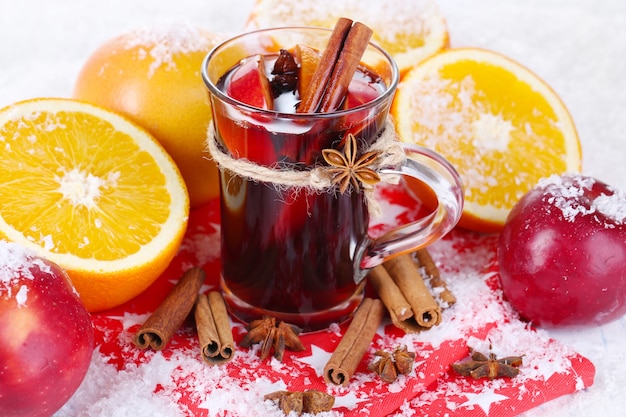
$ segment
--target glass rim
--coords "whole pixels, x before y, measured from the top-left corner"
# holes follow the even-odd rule
[[[259,108],[234,99],[226,94],[213,83],[208,75],[207,70],[211,58],[227,45],[242,38],[252,36],[264,32],[280,32],[313,31],[332,33],[332,29],[313,26],[283,26],[258,29],[242,33],[228,38],[224,40],[210,50],[203,59],[201,70],[201,76],[206,88],[208,88],[209,93],[217,97],[222,101],[234,106],[246,109],[252,112],[261,113],[279,118],[290,119],[307,119],[318,118],[322,119],[348,115],[362,111],[365,109],[375,107],[379,104],[384,102],[395,94],[400,78],[399,69],[393,57],[385,50],[374,42],[368,41],[368,48],[372,48],[382,55],[390,66],[391,72],[391,80],[389,85],[385,85],[385,91],[373,100],[352,108],[330,112],[318,113],[302,113],[288,112]]]

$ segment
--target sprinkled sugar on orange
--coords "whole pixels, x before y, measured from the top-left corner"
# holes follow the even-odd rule
[[[574,124],[565,106],[553,90],[534,74],[519,64],[497,53],[473,48],[458,48],[444,51],[426,60],[407,73],[398,90],[392,110],[400,137],[403,141],[421,144],[442,154],[457,168],[465,186],[465,204],[460,226],[483,232],[493,232],[501,229],[512,206],[543,177],[581,169],[581,148]]]
[[[173,161],[161,146],[148,132],[117,114],[87,103],[69,99],[39,99],[20,102],[0,110],[0,177],[4,179],[0,185],[0,238],[21,244],[63,267],[67,271],[85,306],[91,311],[103,310],[122,304],[146,289],[167,267],[178,250],[186,228],[189,211],[189,200],[183,180]]]
[[[435,1],[431,0],[256,0],[248,20],[248,27],[252,29],[279,26],[317,26],[332,28],[339,17],[347,17],[353,20],[362,22],[374,30],[372,40],[392,55],[402,73],[425,58],[435,53],[448,45],[448,34],[446,22]]]

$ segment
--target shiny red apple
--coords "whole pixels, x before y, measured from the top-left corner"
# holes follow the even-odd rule
[[[0,241],[0,414],[4,417],[39,417],[50,416],[65,404],[82,382],[89,366],[94,346],[94,331],[90,316],[78,297],[65,272],[57,265],[41,258],[17,244]]]
[[[601,324],[617,319],[626,313],[626,194],[590,177],[579,174],[564,174],[543,179],[515,205],[508,217],[500,237],[498,255],[501,284],[506,298],[522,317],[540,326],[555,326]]]

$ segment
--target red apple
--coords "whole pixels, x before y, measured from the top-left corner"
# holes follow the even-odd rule
[[[265,72],[265,64],[262,55],[255,55],[242,62],[240,66],[235,69],[226,87],[226,94],[231,97],[243,103],[262,109],[273,109],[273,97],[270,84]]]
[[[345,100],[343,104],[343,109],[351,109],[363,105],[376,99],[381,95],[381,90],[374,84],[364,79],[355,78],[350,82]]]
[[[598,324],[609,322],[626,314],[626,195],[593,178],[577,174],[567,174],[543,179],[515,205],[508,217],[500,237],[498,256],[501,283],[504,294],[513,307],[519,311],[520,316],[540,326],[554,326]]]
[[[94,346],[94,331],[89,313],[80,301],[66,274],[59,266],[41,258],[17,244],[0,241],[0,414],[4,417],[37,417],[50,416],[65,404],[82,382],[89,366]]]
[[[378,85],[365,78],[357,77],[351,80],[345,99],[342,105],[342,110],[347,110],[356,108],[372,101],[378,98],[382,92]],[[351,133],[357,137],[364,135],[363,130],[373,127],[367,121],[372,119],[371,109],[360,109],[346,116],[345,124],[351,126],[346,133]],[[373,133],[365,133],[366,137]]]
[[[218,113],[215,117],[221,138],[229,152],[240,158],[247,159],[252,162],[263,165],[271,165],[277,161],[273,140],[275,136],[268,132],[268,124],[272,122],[272,117],[245,109],[239,109],[236,117],[228,110],[224,110],[218,105]],[[233,70],[231,77],[226,81],[225,90],[227,95],[241,102],[254,107],[267,110],[273,108],[273,98],[270,85],[265,72],[265,64],[262,55],[257,55],[245,59],[240,66]],[[233,122],[233,118],[247,120],[243,123]]]

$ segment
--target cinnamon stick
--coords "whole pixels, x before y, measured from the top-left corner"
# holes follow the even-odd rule
[[[164,348],[175,332],[179,329],[194,306],[200,288],[205,279],[205,272],[200,267],[195,267],[186,271],[172,290],[160,305],[146,321],[134,336],[134,344],[141,349],[145,349],[149,347],[155,350],[160,350]]]
[[[456,298],[448,288],[446,283],[441,277],[439,268],[436,265],[426,247],[415,252],[418,264],[424,269],[426,276],[430,278],[430,286],[439,290],[438,298],[449,306],[450,306],[456,303]]]
[[[234,357],[235,347],[231,328],[225,303],[219,291],[212,291],[207,295],[199,294],[197,298],[194,315],[200,344],[202,360],[211,365],[222,364],[230,360]]]
[[[404,329],[410,331],[418,331],[424,328],[429,328],[441,322],[441,311],[425,283],[423,278],[409,254],[404,254],[388,260],[384,263],[385,267],[403,295],[406,300],[411,306],[413,314],[412,320],[402,322]]]
[[[373,32],[370,28],[360,22],[356,22],[349,31],[339,56],[335,65],[325,93],[320,104],[319,112],[331,112],[337,110],[343,101],[347,93],[349,85],[356,71],[362,56],[366,49]]]
[[[381,301],[377,299],[365,298],[357,310],[346,332],[334,352],[329,359],[324,369],[324,378],[327,383],[346,386],[368,348],[384,315],[384,307]]]
[[[402,255],[388,261],[372,269],[368,275],[368,281],[377,293],[388,311],[393,324],[407,333],[415,333],[441,323],[441,314],[440,309],[425,283],[423,278],[410,255]]]
[[[352,20],[345,18],[339,18],[331,34],[327,46],[313,75],[308,89],[303,92],[303,96],[297,110],[300,113],[329,112],[337,110],[343,101],[347,92],[349,84],[356,71],[362,56],[366,49],[373,32],[370,28],[359,22],[353,24]]]
[[[393,323],[402,322],[413,317],[412,309],[410,305],[383,265],[378,265],[369,272],[368,277],[368,281],[379,296],[383,303],[387,308]]]
[[[312,113],[317,111],[333,71],[334,65],[338,58],[345,39],[352,25],[353,21],[346,18],[339,18],[334,27],[326,47],[314,72],[308,89],[305,90],[298,106],[297,111],[301,113]]]

